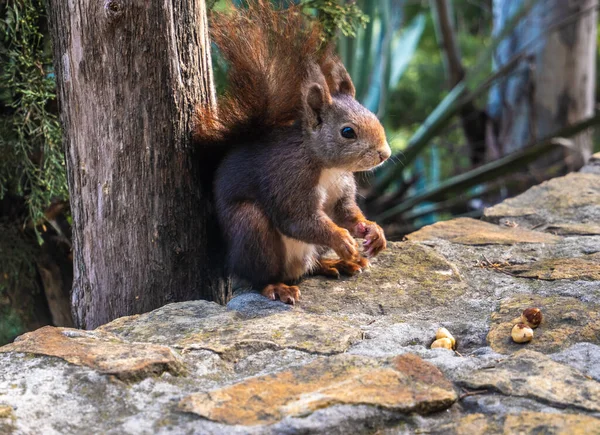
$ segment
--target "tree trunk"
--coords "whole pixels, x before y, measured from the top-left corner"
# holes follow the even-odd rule
[[[54,47],[55,66],[64,135],[73,222],[74,275],[72,306],[76,326],[94,328],[115,318],[151,310],[170,302],[202,298],[225,302],[230,293],[229,281],[225,277],[215,243],[215,221],[211,212],[210,185],[202,190],[190,158],[193,108],[197,103],[215,105],[205,4],[204,0],[129,1],[121,0],[48,0],[48,10]]]
[[[494,59],[495,67],[499,69],[518,53],[525,52],[524,60],[512,74],[493,88],[490,95],[489,113],[495,123],[494,141],[498,146],[500,154],[506,154],[519,149],[538,139],[549,136],[561,128],[591,116],[594,111],[595,72],[596,64],[597,0],[544,0],[537,2],[530,13],[500,45]],[[525,0],[494,0],[494,34],[499,33],[510,18],[523,4]],[[573,139],[581,165],[591,154],[592,146],[591,133],[582,133]]]

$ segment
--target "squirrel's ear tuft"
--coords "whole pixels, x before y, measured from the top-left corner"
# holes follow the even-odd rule
[[[320,67],[325,78],[331,95],[340,94],[348,95],[354,98],[356,93],[354,85],[349,74],[340,59],[333,52],[333,47],[326,48],[325,54],[321,60]]]

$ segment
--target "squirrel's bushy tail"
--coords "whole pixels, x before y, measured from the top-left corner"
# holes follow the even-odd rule
[[[321,42],[319,26],[307,20],[296,6],[276,11],[269,0],[247,0],[247,8],[237,8],[231,13],[213,13],[211,17],[211,36],[228,64],[228,89],[226,94],[219,98],[217,111],[202,108],[198,108],[194,136],[196,141],[205,143],[229,141],[242,134],[246,141],[252,137],[260,137],[265,131],[281,125],[288,125],[298,119],[302,104],[302,84],[317,61]]]

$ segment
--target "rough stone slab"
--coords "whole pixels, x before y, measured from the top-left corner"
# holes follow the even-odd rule
[[[511,245],[521,243],[554,243],[561,239],[552,235],[524,229],[520,228],[502,227],[479,220],[468,218],[459,218],[448,221],[439,222],[425,227],[413,233],[406,236],[406,239],[412,241],[429,241],[437,239],[443,239],[455,243],[467,245]]]
[[[538,279],[551,281],[567,279],[572,280],[577,280],[596,281],[600,280],[600,253],[572,258],[552,258],[529,263],[508,266],[503,268],[503,270],[517,277]]]
[[[372,260],[372,268],[352,278],[330,279],[320,277],[308,279],[301,284],[302,295],[299,307],[308,312],[320,314],[362,314],[373,316],[400,314],[417,311],[422,311],[424,306],[428,308],[446,306],[454,302],[467,291],[467,287],[455,265],[429,247],[410,242],[388,243],[388,249]]]
[[[578,343],[559,353],[554,354],[550,356],[554,361],[571,366],[586,375],[600,382],[600,346],[591,343],[583,342],[582,343]]]
[[[507,200],[495,206],[484,210],[484,219],[496,223],[512,221],[529,226],[542,225],[552,223],[597,224],[600,220],[600,175],[593,173],[586,173],[580,172],[553,179],[531,188],[522,194]]]
[[[457,435],[487,435],[495,433],[499,433],[499,427],[493,419],[486,415],[477,413],[478,414],[473,414],[467,415],[461,418],[456,422],[448,425],[443,429],[445,433],[451,433],[453,432]]]
[[[336,405],[369,405],[405,413],[417,412],[424,414],[448,408],[457,398],[452,385],[436,367],[410,354],[396,357],[389,367],[371,358],[346,355],[320,359],[301,367],[271,375],[251,378],[237,384],[205,393],[193,394],[181,400],[178,407],[183,411],[194,413],[208,419],[232,425],[266,425],[275,423],[286,417],[304,417],[320,409]]]
[[[147,314],[118,319],[97,329],[115,334],[127,341],[168,342],[172,347],[181,348],[185,351],[203,349],[218,353],[225,360],[235,360],[268,349],[295,349],[310,353],[327,355],[345,352],[352,344],[362,340],[363,333],[358,327],[349,325],[342,321],[332,322],[326,317],[306,313],[300,310],[264,311],[262,317],[250,318],[207,301],[195,301],[191,302],[170,304]],[[273,305],[285,306],[279,302]]]
[[[545,226],[539,229],[555,235],[566,236],[574,236],[578,235],[583,236],[587,236],[600,235],[600,225],[593,223],[566,223],[564,224],[558,223],[556,224],[550,224]]]
[[[532,434],[573,435],[600,435],[600,419],[584,415],[526,411],[518,414],[509,414],[504,416],[488,415],[480,413],[468,414],[449,423],[443,424],[437,428],[428,428],[427,433],[450,435],[497,435]]]
[[[117,335],[122,339],[127,341],[159,343],[173,343],[195,332],[201,331],[203,328],[228,323],[237,317],[235,312],[230,312],[224,307],[213,302],[203,301],[189,301],[191,302],[169,304],[145,314],[123,317],[113,321],[96,329],[98,331],[106,331]]]
[[[167,371],[174,374],[180,374],[183,370],[183,366],[178,357],[167,346],[125,343],[114,335],[104,332],[85,331],[68,328],[59,328],[47,326],[18,337],[15,342],[4,346],[0,348],[0,353],[16,352],[57,357],[75,365],[86,366],[105,374],[113,375],[123,380],[136,380],[149,376],[158,375]]]
[[[310,353],[330,355],[345,352],[352,344],[362,340],[363,332],[358,328],[347,325],[342,322],[333,323],[325,317],[305,313],[297,311],[278,314],[260,318],[234,321],[221,325],[202,329],[201,332],[193,333],[178,341],[177,345],[186,349],[205,349],[213,351],[230,360],[235,359],[267,349],[278,348],[295,349]]]
[[[544,433],[559,435],[596,435],[600,434],[600,419],[583,415],[524,412],[524,413],[508,415],[505,420],[503,430],[504,434],[546,434]]]
[[[545,353],[553,353],[567,348],[576,343],[585,342],[600,344],[600,304],[584,303],[575,298],[556,296],[544,297],[532,295],[519,295],[501,302],[498,312],[492,314],[491,318],[492,324],[486,340],[495,352],[506,354],[512,353],[525,348]],[[519,323],[519,319],[523,310],[530,307],[540,308],[543,314],[543,323],[534,330],[534,339],[528,343],[520,344],[513,342],[511,338],[511,331],[514,324]]]
[[[472,372],[464,371],[459,376],[459,383],[471,389],[478,390],[494,390],[506,395],[531,398],[558,407],[574,407],[593,412],[600,412],[600,383],[585,376],[580,372],[570,367],[552,361],[549,357],[538,352],[527,350],[521,350],[510,357],[498,363],[493,367],[477,370]]]

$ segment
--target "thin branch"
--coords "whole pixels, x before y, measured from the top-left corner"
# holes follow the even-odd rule
[[[462,64],[459,47],[456,40],[455,31],[451,14],[451,0],[431,0],[435,28],[438,41],[442,50],[446,72],[450,89],[457,84],[464,78],[465,72]]]

